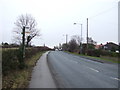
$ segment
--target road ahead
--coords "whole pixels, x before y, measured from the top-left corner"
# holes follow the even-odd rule
[[[118,75],[118,65],[116,64],[102,63],[86,59],[79,56],[70,54],[60,51],[51,51],[48,55],[48,63],[50,68],[53,73],[55,79],[59,87],[72,88],[118,88],[118,80],[119,82]]]

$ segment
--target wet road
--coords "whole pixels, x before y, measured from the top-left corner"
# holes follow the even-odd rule
[[[48,55],[48,63],[50,68],[53,73],[55,80],[58,86],[58,87],[73,88],[118,88],[118,80],[119,82],[118,75],[118,66],[117,64],[103,63],[98,62],[86,59],[79,56],[70,54],[60,51],[51,51]]]

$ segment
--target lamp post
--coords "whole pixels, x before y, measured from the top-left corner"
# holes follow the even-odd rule
[[[62,35],[66,37],[66,44],[67,46],[68,37],[67,33],[66,35]]]
[[[82,24],[80,24],[81,26],[81,35],[80,46],[80,52],[82,55]],[[79,23],[74,23],[74,25],[78,24]]]

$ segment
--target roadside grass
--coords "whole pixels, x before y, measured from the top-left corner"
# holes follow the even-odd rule
[[[30,58],[25,61],[26,65],[26,68],[22,70],[18,69],[20,70],[13,70],[13,73],[11,70],[11,73],[10,71],[8,75],[3,77],[2,79],[3,79],[2,83],[3,83],[2,87],[5,88],[27,88],[30,80],[32,71],[34,66],[35,66],[37,61],[44,52],[45,54],[45,51],[42,51],[38,52],[38,53],[34,55]]]
[[[120,59],[117,57],[104,56],[97,57],[85,55],[76,53],[65,51],[65,52],[76,55],[87,57],[92,59],[96,59],[108,61],[115,63],[120,63],[118,60]]]
[[[20,49],[18,48],[2,48],[1,47],[2,51],[11,50]]]
[[[11,50],[19,49],[19,47],[13,47],[11,48],[0,48],[0,51],[4,51]],[[26,47],[26,49],[32,49],[30,47]]]

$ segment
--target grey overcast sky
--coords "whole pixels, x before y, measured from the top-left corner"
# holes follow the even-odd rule
[[[83,38],[84,38],[83,42],[86,42],[86,18],[90,19],[89,20],[89,37],[92,37],[93,40],[97,41],[98,44],[102,43],[104,44],[107,42],[113,42],[118,43],[118,1],[120,0],[0,0],[0,38],[1,36],[0,41],[2,42],[6,42],[10,43],[14,42],[13,39],[13,30],[15,26],[14,23],[19,15],[24,14],[31,14],[36,20],[38,24],[38,28],[39,28],[42,35],[42,36],[37,38],[37,37],[32,40],[32,44],[37,45],[42,45],[45,43],[47,46],[52,47],[58,45],[65,42],[65,34],[68,34],[68,40],[70,40],[72,35],[80,35],[80,25],[73,25],[74,22],[83,24]]]

